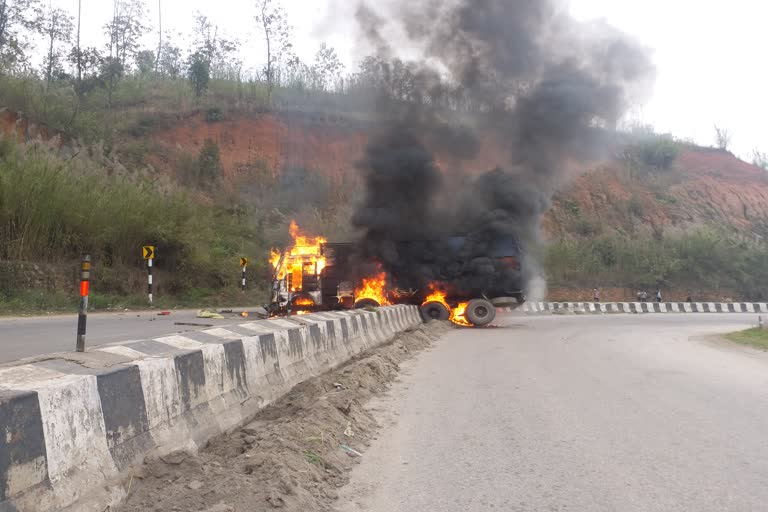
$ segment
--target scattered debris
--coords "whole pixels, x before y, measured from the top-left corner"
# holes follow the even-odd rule
[[[218,313],[206,310],[201,310],[197,312],[197,318],[208,319],[223,319],[227,318]]]
[[[171,312],[169,311],[158,312],[157,316],[170,316],[171,314]]]
[[[187,322],[177,322],[173,325],[182,326],[205,327],[214,327],[214,324],[191,323]]]
[[[361,453],[353,449],[347,445],[341,445],[341,448],[348,453],[355,456],[362,457]]]

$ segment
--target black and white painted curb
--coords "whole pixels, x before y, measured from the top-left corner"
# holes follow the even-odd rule
[[[660,303],[652,302],[622,302],[596,303],[574,302],[563,303],[543,302],[527,302],[516,310],[530,314],[545,313],[570,312],[584,314],[639,313],[768,313],[768,304],[764,303],[707,303],[695,302],[691,303],[665,302]]]
[[[86,362],[59,358],[0,368],[0,512],[48,512],[66,508],[85,498],[116,505],[125,495],[121,487],[107,485],[151,453],[160,455],[181,449],[195,450],[214,436],[234,428],[299,383],[324,372],[422,322],[418,308],[410,306],[395,306],[371,312],[333,312],[252,322],[148,340],[140,340],[99,347],[85,353]]]

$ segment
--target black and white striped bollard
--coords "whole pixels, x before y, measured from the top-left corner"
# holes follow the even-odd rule
[[[240,266],[242,267],[241,288],[244,293],[246,290],[246,279],[248,263],[249,263],[247,258],[241,257],[240,260]]]
[[[91,267],[91,255],[83,255],[81,259],[80,280],[80,300],[77,329],[76,352],[85,352],[85,342],[86,334],[87,314],[89,298],[90,275]]]
[[[147,260],[148,268],[148,298],[150,306],[154,305],[153,304],[153,259],[151,258]]]

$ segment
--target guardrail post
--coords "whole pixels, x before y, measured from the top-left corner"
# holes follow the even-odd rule
[[[76,348],[77,352],[85,352],[85,342],[86,334],[87,314],[89,299],[90,276],[91,268],[91,256],[86,254],[81,257],[80,276],[80,302],[77,329],[77,339]]]

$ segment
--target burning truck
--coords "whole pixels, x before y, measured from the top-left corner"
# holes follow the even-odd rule
[[[477,244],[468,242],[468,237],[452,237],[440,248],[445,271],[441,277],[426,269],[435,269],[435,261],[414,262],[414,272],[401,276],[396,270],[389,272],[382,262],[361,256],[358,245],[350,243],[329,243],[325,238],[304,235],[294,222],[290,229],[294,244],[290,247],[272,251],[271,261],[274,272],[272,282],[272,298],[269,310],[272,315],[301,314],[316,311],[374,307],[398,304],[419,305],[425,320],[449,320],[462,326],[486,326],[494,320],[497,307],[514,307],[524,302],[519,245],[515,238],[511,237],[491,243],[480,257],[471,251]],[[424,254],[423,245],[436,246],[441,241],[399,241],[393,249],[402,254],[417,253]]]

